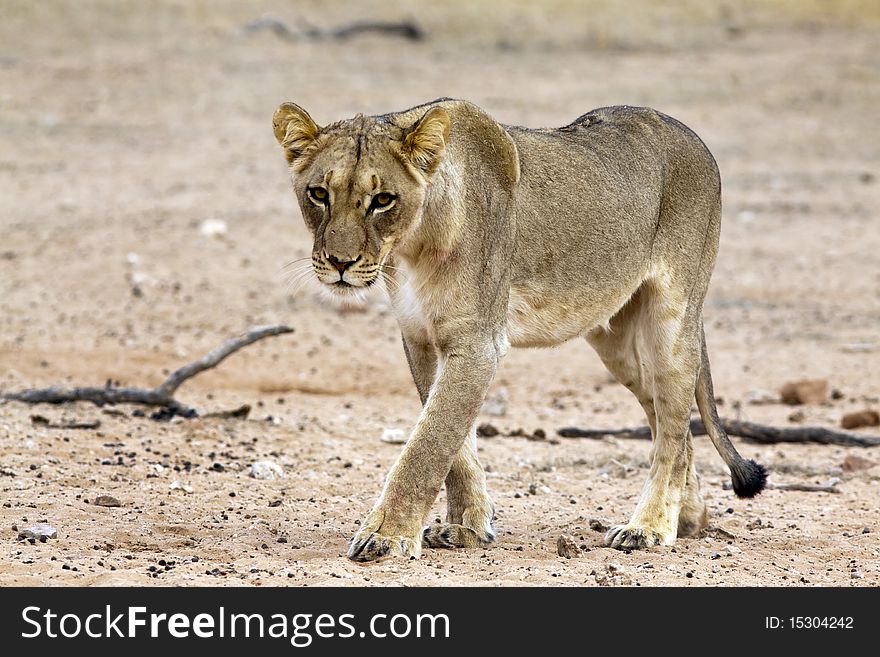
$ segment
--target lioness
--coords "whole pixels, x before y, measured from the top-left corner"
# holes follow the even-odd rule
[[[729,468],[736,495],[754,497],[765,486],[765,468],[738,455],[718,421],[703,330],[702,305],[718,249],[721,210],[719,172],[711,154],[697,136],[677,120],[650,109],[622,106],[594,110],[559,129],[531,129],[501,125],[471,102],[441,99],[400,112],[370,117],[361,115],[320,128],[300,106],[284,102],[274,114],[274,134],[285,151],[301,213],[314,239],[311,265],[319,281],[341,296],[368,288],[384,276],[402,333],[404,350],[424,408],[406,445],[388,475],[381,496],[350,543],[348,558],[365,562],[388,556],[419,557],[422,547],[474,547],[495,541],[494,508],[476,452],[475,420],[500,361],[510,347],[550,347],[580,336],[590,343],[612,374],[636,396],[647,416],[653,435],[650,473],[630,522],[610,528],[604,542],[621,550],[672,544],[678,535],[693,535],[707,525],[707,513],[694,464],[689,419],[694,398],[713,444]],[[448,500],[446,523],[421,528],[445,478]]]

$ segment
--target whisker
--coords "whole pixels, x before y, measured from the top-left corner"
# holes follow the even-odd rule
[[[386,262],[382,262],[379,266],[384,270],[389,270],[394,272],[399,273],[405,277],[407,277],[407,271],[403,268],[392,265]]]
[[[288,279],[286,287],[286,293],[291,296],[295,296],[300,291],[304,285],[312,279],[312,272],[310,267],[293,273]]]
[[[288,285],[311,273],[311,268],[303,268],[298,270],[287,273],[284,277],[284,279]]]
[[[311,256],[307,256],[301,258],[295,259],[283,265],[280,269],[284,270],[289,268],[296,264],[300,263],[304,261],[311,261]]]
[[[390,276],[386,273],[382,271],[382,280],[385,285],[387,291],[389,295],[395,295],[400,291],[401,287],[401,283]]]
[[[410,284],[408,273],[405,269],[392,265],[386,262],[381,262],[381,268],[382,278],[386,285],[386,289],[391,297],[400,291],[404,284]],[[388,273],[393,271],[394,275]]]
[[[310,266],[305,266],[292,271],[286,273],[287,278],[290,279],[297,278],[302,275],[312,273],[314,269]]]

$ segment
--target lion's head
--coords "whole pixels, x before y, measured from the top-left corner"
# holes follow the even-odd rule
[[[295,192],[304,220],[314,239],[311,262],[318,280],[339,294],[347,294],[372,285],[379,279],[381,267],[392,251],[420,221],[427,188],[442,156],[450,130],[450,119],[446,111],[438,107],[431,108],[413,125],[401,127],[382,117],[357,117],[320,128],[304,109],[292,103],[284,103],[276,110],[273,121],[275,137],[284,149],[289,164]]]

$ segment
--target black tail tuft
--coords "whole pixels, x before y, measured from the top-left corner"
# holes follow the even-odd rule
[[[767,480],[767,472],[765,468],[753,460],[741,460],[731,471],[733,488],[736,495],[741,498],[751,498],[757,495],[765,488]]]

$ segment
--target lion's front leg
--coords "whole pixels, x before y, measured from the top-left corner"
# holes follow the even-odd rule
[[[348,554],[349,558],[358,561],[370,561],[389,556],[419,557],[421,548],[423,523],[456,456],[462,447],[496,371],[499,356],[493,340],[471,337],[466,341],[453,343],[441,352],[437,378],[410,438],[387,477],[382,495],[352,540]]]

